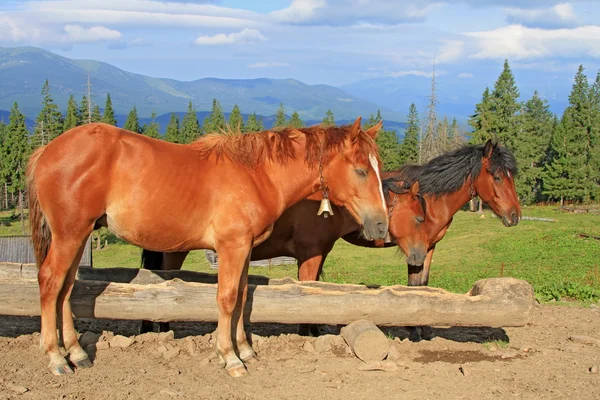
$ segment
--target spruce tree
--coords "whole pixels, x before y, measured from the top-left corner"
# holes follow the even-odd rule
[[[179,129],[180,131],[179,122],[179,118],[175,113],[171,113],[170,119],[166,129],[165,138],[166,141],[174,143],[181,143]]]
[[[64,132],[77,126],[78,118],[77,104],[75,100],[73,95],[70,95],[68,102],[66,115],[63,124],[63,132]]]
[[[145,124],[142,128],[142,134],[149,137],[157,139],[161,138],[160,137],[160,126],[156,120],[156,112],[152,112],[151,117],[151,121],[149,124]]]
[[[291,117],[289,123],[288,121],[288,126],[295,128],[300,128],[304,127],[304,122],[301,120],[299,115],[297,111],[294,111],[294,112]]]
[[[470,117],[468,123],[473,128],[473,132],[471,134],[470,143],[475,144],[480,144],[484,143],[488,140],[494,138],[492,131],[494,116],[492,109],[492,103],[489,88],[486,87],[483,93],[481,102],[476,105],[475,113]]]
[[[42,108],[36,120],[36,125],[33,140],[33,144],[35,147],[42,146],[47,144],[61,133],[63,126],[62,115],[59,110],[58,106],[54,102],[50,93],[50,87],[47,78],[41,92],[43,98],[42,103]]]
[[[597,201],[600,197],[600,71],[598,71],[595,81],[591,88],[590,96],[591,106],[591,113],[589,134],[590,142],[590,152],[588,165],[592,197]]]
[[[6,132],[7,128],[4,121],[0,121],[0,189],[3,194],[7,193],[8,177],[8,172],[6,167],[5,169],[5,163],[7,163],[7,157],[4,151],[4,144],[6,136]],[[5,208],[8,208],[8,202],[5,198]],[[0,209],[2,209],[2,201],[0,201]],[[3,198],[5,196],[0,196]]]
[[[275,121],[273,127],[275,128],[280,127],[284,127],[288,125],[287,122],[285,112],[285,108],[282,102],[278,108],[276,112]]]
[[[329,109],[328,109],[325,116],[322,121],[321,124],[324,126],[334,126],[335,124],[335,120],[333,112]]]
[[[516,143],[516,149],[515,154],[519,168],[519,172],[516,182],[518,195],[522,202],[527,203],[531,203],[542,200],[542,174],[551,137],[554,126],[554,117],[549,108],[548,102],[540,98],[539,93],[535,91],[532,98],[524,104],[520,130]]]
[[[25,177],[25,172],[28,159],[30,153],[29,136],[25,123],[25,117],[20,111],[17,102],[15,102],[10,114],[10,122],[6,129],[3,142],[2,155],[3,162],[2,169],[2,174],[8,184],[8,191],[13,194],[18,193],[22,226],[24,232],[23,205],[23,192],[26,186]]]
[[[231,113],[230,114],[228,124],[230,129],[235,132],[243,132],[245,131],[243,119],[239,106],[236,104],[233,108]]]
[[[457,118],[453,118],[452,125],[451,123],[449,134],[449,147],[451,150],[454,149],[461,147],[463,144],[463,140],[458,123],[456,119]]]
[[[84,95],[80,104],[78,111],[78,125],[81,125],[86,124],[91,122],[91,114],[89,108],[90,106],[88,98]]]
[[[250,132],[257,132],[263,130],[262,118],[261,117],[260,121],[255,112],[254,113],[249,115],[246,123],[244,127],[244,131],[245,133]]]
[[[520,109],[520,105],[518,101],[519,93],[515,80],[507,60],[505,60],[503,70],[495,84],[491,97],[491,107],[494,117],[491,122],[491,131],[498,136],[499,141],[509,148],[515,150],[515,143],[517,139],[517,135],[518,117],[517,113]]]
[[[102,118],[102,113],[101,115],[100,109],[98,105],[95,105],[93,108],[91,116],[91,121],[94,122],[101,122]]]
[[[184,117],[181,124],[180,133],[180,143],[190,143],[194,141],[201,135],[201,131],[198,120],[196,111],[192,104],[191,100],[189,103],[187,112]]]
[[[377,136],[376,141],[379,148],[379,154],[385,171],[397,170],[402,166],[402,162],[400,150],[400,146],[395,130],[380,130]]]
[[[211,112],[205,119],[203,123],[202,131],[205,133],[221,133],[225,128],[225,118],[222,109],[218,100],[214,99],[213,100]]]
[[[117,125],[117,121],[115,115],[114,110],[112,106],[112,101],[109,93],[107,93],[107,95],[105,103],[104,113],[102,118],[102,122],[112,125]]]
[[[132,110],[129,113],[126,121],[123,127],[123,129],[131,131],[137,133],[141,133],[141,129],[137,112],[136,106],[134,106]]]
[[[407,126],[402,143],[399,147],[400,161],[402,164],[409,163],[415,163],[418,161],[419,145],[419,130],[420,130],[418,113],[415,105],[413,102],[409,108],[409,112],[407,120]]]

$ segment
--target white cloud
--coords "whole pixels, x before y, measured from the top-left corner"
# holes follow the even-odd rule
[[[269,15],[274,22],[301,25],[327,25],[336,26],[359,25],[391,25],[401,23],[423,21],[434,8],[439,6],[439,2],[409,0],[403,1],[401,5],[395,0],[293,0],[289,7],[269,13]]]
[[[466,35],[474,40],[475,51],[469,57],[480,59],[500,59],[504,58],[519,59],[526,59],[550,57],[578,57],[585,56],[600,57],[600,26],[584,26],[571,29],[557,29],[551,30],[535,28],[528,28],[521,25],[511,25],[488,31],[466,33]]]
[[[78,25],[67,25],[63,28],[66,33],[66,40],[70,42],[78,43],[102,41],[106,41],[117,40],[121,38],[121,32],[100,26],[95,26],[88,28]]]
[[[577,25],[577,17],[571,4],[567,3],[561,3],[549,8],[534,8],[530,9],[516,8],[506,8],[507,20],[509,24],[519,24],[531,27],[556,28],[565,27],[572,27]]]
[[[196,44],[201,45],[213,45],[236,44],[255,44],[266,40],[265,36],[261,34],[259,30],[246,28],[239,32],[228,34],[223,34],[223,33],[211,36],[199,36],[195,41]]]
[[[472,78],[474,75],[472,73],[462,72],[458,74],[458,78],[464,79],[468,78]]]
[[[428,77],[428,78],[432,77],[432,71],[412,70],[408,70],[406,71],[400,71],[390,72],[386,73],[387,76],[396,77],[402,77],[411,75],[415,76],[424,77]],[[436,75],[440,75],[440,73],[436,71]]]
[[[290,67],[292,66],[288,63],[280,62],[256,62],[248,65],[248,68],[265,68],[284,67]]]
[[[450,41],[446,41],[440,52],[436,56],[436,63],[451,63],[458,60],[463,56],[464,52],[464,45],[462,41],[456,40],[452,40]]]
[[[65,25],[61,28],[53,28],[46,26],[33,24],[18,18],[13,18],[5,15],[0,17],[0,42],[15,44],[50,45],[55,45],[63,47],[68,47],[73,44],[81,43],[104,42],[118,41],[122,36],[119,31],[100,26],[85,27],[81,25],[73,24],[69,24]]]

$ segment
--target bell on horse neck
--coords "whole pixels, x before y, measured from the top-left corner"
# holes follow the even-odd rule
[[[322,214],[324,218],[328,218],[329,215],[334,215],[331,205],[328,199],[326,198],[325,198],[321,200],[320,206],[317,214],[318,216]]]

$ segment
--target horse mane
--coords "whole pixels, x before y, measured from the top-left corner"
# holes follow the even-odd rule
[[[466,145],[455,150],[441,155],[422,165],[406,165],[396,171],[401,178],[419,181],[421,194],[431,194],[438,195],[454,193],[462,188],[469,176],[474,180],[478,177],[481,171],[484,145]],[[489,172],[493,174],[499,171],[505,173],[509,172],[515,177],[517,173],[517,165],[514,155],[505,147],[494,144],[490,161]]]
[[[205,135],[190,145],[206,160],[211,154],[215,154],[218,160],[225,158],[246,167],[255,168],[263,164],[266,160],[273,161],[283,164],[297,157],[295,146],[302,134],[305,138],[305,145],[306,149],[305,160],[310,167],[317,165],[322,158],[324,166],[328,163],[333,155],[340,152],[349,133],[351,125],[339,126],[330,126],[316,125],[311,127],[301,128],[293,128],[289,127],[273,130],[267,130],[251,133],[242,133],[228,128],[221,133],[213,133]],[[368,163],[369,154],[378,155],[377,146],[370,136],[361,130],[357,140],[359,148],[354,161]]]
[[[397,176],[393,176],[382,180],[382,187],[385,199],[388,204],[391,199],[391,193],[393,193],[401,195],[410,192],[411,187],[414,182],[414,180]],[[417,196],[423,209],[424,213],[426,213],[426,202],[424,198],[421,194],[421,188]]]

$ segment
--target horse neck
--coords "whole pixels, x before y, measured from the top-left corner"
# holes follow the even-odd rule
[[[468,179],[466,180],[462,187],[457,191],[452,193],[439,195],[435,194],[426,194],[425,197],[427,207],[426,214],[426,221],[434,227],[440,229],[449,224],[453,217],[471,198],[471,186]]]
[[[269,163],[264,166],[265,172],[270,181],[280,203],[283,208],[282,211],[294,204],[314,193],[319,186],[319,170],[318,165],[313,167],[307,166],[303,155],[299,154],[295,159],[291,159],[284,163],[273,162]]]

